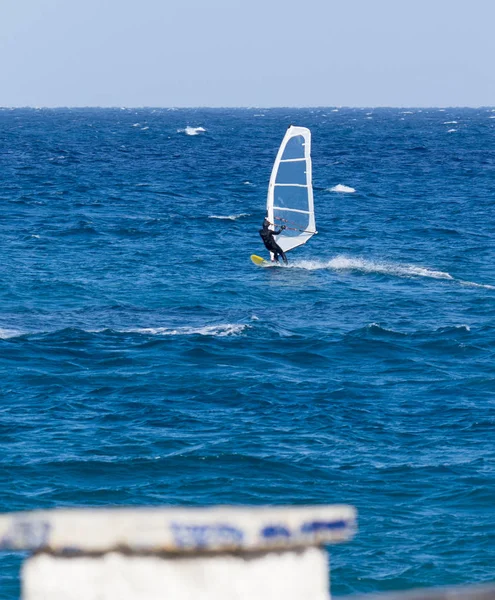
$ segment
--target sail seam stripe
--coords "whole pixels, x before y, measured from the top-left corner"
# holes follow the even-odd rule
[[[298,209],[294,209],[282,207],[278,207],[274,206],[273,209],[276,210],[280,210],[294,212],[306,214],[312,214],[308,211],[306,211]]]
[[[291,184],[275,183],[275,186],[280,187],[299,187],[306,188],[309,186],[305,184]]]
[[[302,157],[304,158],[281,159],[280,161],[281,163],[292,162],[305,162],[306,160],[306,158]]]

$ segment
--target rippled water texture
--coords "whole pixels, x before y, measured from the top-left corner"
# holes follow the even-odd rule
[[[494,356],[495,112],[490,109],[404,110],[87,110],[0,110],[0,360],[2,399],[0,410],[0,511],[9,511],[60,506],[241,503],[351,503],[360,510],[360,531],[353,542],[332,549],[333,591],[340,594],[495,579]],[[263,219],[267,183],[275,154],[289,123],[312,128],[317,237],[289,255],[289,268],[257,269],[248,255],[265,253],[257,232]],[[0,597],[11,600],[18,596],[19,553],[0,557]]]

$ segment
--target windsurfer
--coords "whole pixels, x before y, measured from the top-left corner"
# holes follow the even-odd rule
[[[274,238],[275,235],[279,235],[286,227],[282,225],[279,231],[269,229],[272,224],[266,217],[263,222],[262,228],[259,233],[267,250],[273,254],[273,262],[278,262],[279,256],[281,256],[285,264],[289,264],[285,253],[282,249],[277,243]]]

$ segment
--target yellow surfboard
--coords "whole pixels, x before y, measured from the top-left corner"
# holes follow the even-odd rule
[[[274,264],[269,261],[267,261],[261,257],[253,254],[250,258],[255,265],[264,267],[268,267],[273,265]]]

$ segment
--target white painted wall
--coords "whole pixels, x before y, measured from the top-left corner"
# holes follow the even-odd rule
[[[326,552],[319,548],[311,547],[306,549],[256,554],[243,554],[184,557],[132,556],[111,552],[99,557],[64,558],[42,553],[27,560],[23,568],[23,600],[278,600],[329,600],[328,566]]]

